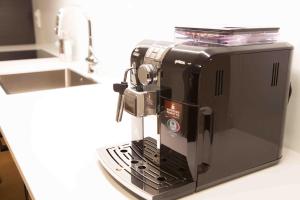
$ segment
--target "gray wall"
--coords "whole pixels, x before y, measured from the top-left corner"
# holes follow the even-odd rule
[[[33,23],[32,8],[32,4],[31,0],[0,0],[0,45],[7,45],[26,44],[30,44],[35,43],[35,39]]]

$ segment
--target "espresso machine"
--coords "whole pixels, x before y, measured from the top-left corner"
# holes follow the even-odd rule
[[[132,116],[132,137],[129,143],[98,149],[97,151],[100,162],[113,178],[130,191],[145,199],[175,199],[204,189],[212,186],[273,165],[279,162],[283,143],[286,109],[291,92],[290,83],[290,62],[292,50],[292,46],[286,43],[279,42],[245,45],[227,46],[200,44],[195,45],[169,42],[145,40],[138,44],[131,53],[131,65],[125,72],[122,82],[113,85],[113,89],[119,96],[117,108],[116,121],[120,122],[124,110]],[[149,115],[156,121],[156,125],[153,129],[154,137],[144,137],[144,121]]]

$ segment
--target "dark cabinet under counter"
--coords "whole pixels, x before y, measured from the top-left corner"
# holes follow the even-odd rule
[[[27,192],[20,174],[19,173],[15,164],[9,151],[3,151],[5,152],[0,152],[0,199],[7,200],[24,200],[28,199],[27,195],[26,194]]]

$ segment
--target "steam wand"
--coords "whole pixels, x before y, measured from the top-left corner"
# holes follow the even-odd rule
[[[114,91],[119,93],[117,106],[116,117],[116,121],[119,122],[123,119],[122,118],[124,107],[124,92],[128,87],[127,78],[128,72],[135,68],[129,68],[125,70],[123,81],[121,83],[117,83],[113,84],[113,89]]]

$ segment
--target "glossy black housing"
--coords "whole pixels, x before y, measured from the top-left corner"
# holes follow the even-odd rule
[[[231,47],[202,46],[178,45],[170,49],[163,60],[161,68],[162,68],[160,101],[162,106],[166,100],[182,104],[182,119],[181,134],[175,134],[166,127],[166,120],[161,120],[161,144],[185,156],[193,179],[196,183],[196,191],[276,163],[281,157],[284,128],[290,81],[290,63],[292,47],[286,43],[265,44]],[[164,118],[165,114],[163,108],[159,118]]]
[[[176,199],[214,185],[276,164],[281,157],[287,104],[290,96],[290,65],[292,46],[286,43],[267,44],[227,47],[207,45],[188,45],[180,44],[170,47],[160,63],[160,60],[150,64],[160,67],[158,85],[151,85],[159,88],[158,93],[157,120],[160,143],[158,148],[157,141],[149,137],[129,143],[98,150],[99,159],[103,165],[113,177],[131,191],[143,198],[157,200]],[[147,86],[143,86],[135,76],[135,72],[143,62],[148,49],[153,45],[154,41],[146,41],[134,49],[131,56],[131,81],[132,87],[138,91],[147,91]]]

